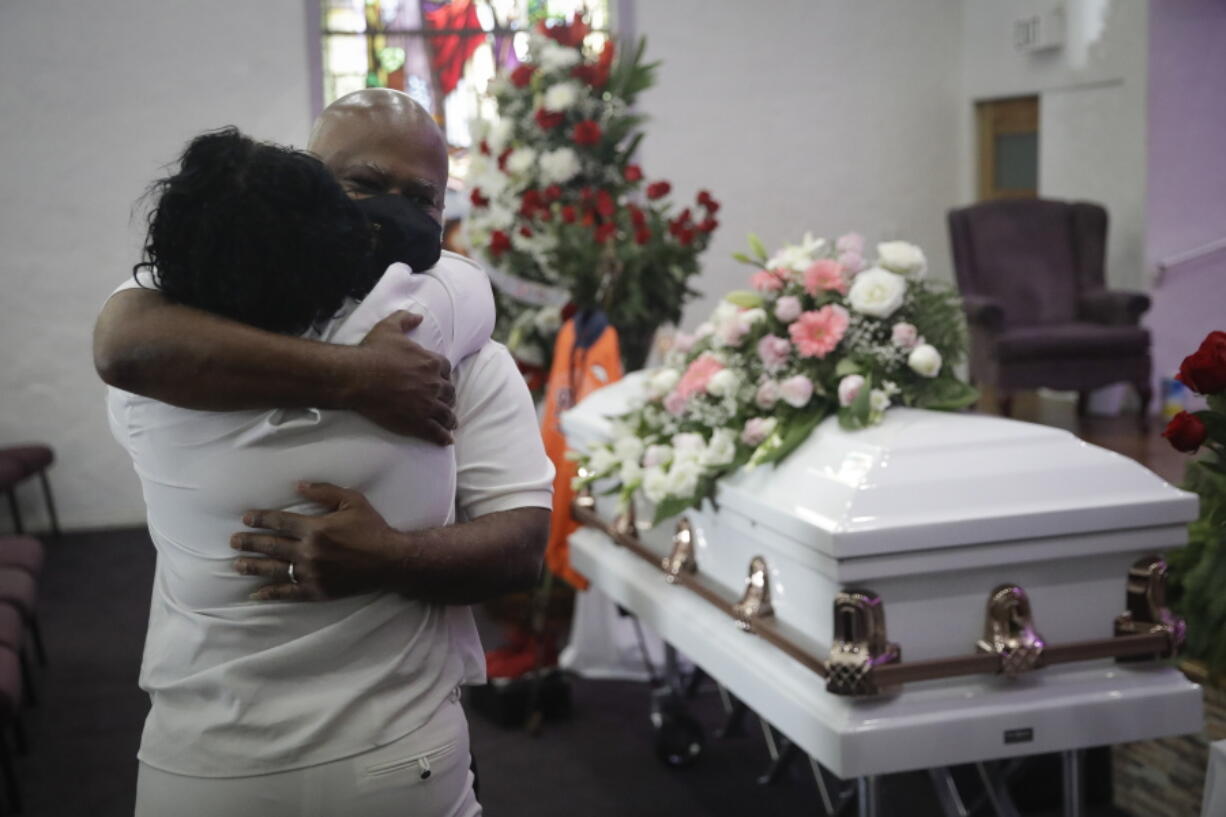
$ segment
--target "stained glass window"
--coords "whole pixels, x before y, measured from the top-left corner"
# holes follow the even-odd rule
[[[434,114],[454,148],[470,146],[469,123],[477,116],[491,116],[493,103],[485,94],[487,84],[499,70],[517,65],[527,49],[527,30],[541,20],[564,19],[585,10],[593,30],[588,43],[598,50],[609,35],[610,24],[607,0],[322,0],[322,29],[324,104],[362,87],[390,87],[405,91]]]

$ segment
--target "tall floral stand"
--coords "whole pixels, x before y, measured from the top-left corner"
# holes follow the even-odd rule
[[[1188,677],[1202,686],[1205,704],[1205,729],[1199,734],[1119,745],[1113,748],[1113,799],[1116,806],[1133,817],[1193,817],[1200,814],[1211,742],[1226,739],[1226,687],[1211,682],[1203,665],[1198,662],[1186,662],[1180,667]]]

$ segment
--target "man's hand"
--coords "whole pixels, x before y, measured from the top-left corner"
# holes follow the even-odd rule
[[[328,509],[326,515],[310,516],[278,511],[248,511],[242,519],[246,525],[271,531],[262,533],[237,533],[231,537],[233,549],[264,554],[267,558],[238,558],[234,566],[240,574],[267,577],[272,582],[254,593],[251,598],[260,601],[274,600],[297,601],[319,600],[385,589],[389,564],[395,557],[391,540],[398,535],[360,493],[325,483],[300,483],[296,489],[300,495]],[[288,569],[292,563],[293,582]]]
[[[366,363],[358,373],[352,404],[353,409],[377,424],[396,433],[414,436],[442,445],[452,444],[451,431],[456,425],[454,412],[455,391],[450,379],[450,365],[446,358],[429,351],[406,337],[405,333],[421,323],[422,317],[405,311],[397,311],[374,326],[359,346],[364,353]]]

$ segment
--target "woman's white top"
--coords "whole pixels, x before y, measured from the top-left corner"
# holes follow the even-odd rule
[[[392,265],[372,292],[317,332],[319,340],[356,345],[377,322],[399,308],[425,316],[410,338],[457,363],[457,415],[469,426],[453,449],[395,435],[350,412],[311,410],[208,412],[187,410],[111,388],[107,398],[112,432],[129,453],[142,484],[157,561],[140,683],[152,699],[139,756],[148,765],[184,775],[219,777],[264,774],[332,761],[394,741],[423,724],[458,684],[484,681],[484,659],[469,609],[426,604],[387,592],[322,602],[289,603],[251,602],[247,596],[267,580],[237,575],[229,540],[247,509],[274,508],[309,514],[321,511],[293,493],[297,480],[326,481],[362,492],[392,527],[407,531],[453,523],[457,501],[457,450],[468,461],[460,466],[472,486],[459,499],[469,517],[512,507],[549,507],[552,469],[540,446],[527,390],[507,383],[504,348],[488,341],[495,316],[489,282],[478,267],[450,253],[432,271],[415,275],[403,264]],[[510,445],[506,460],[501,435],[529,436]]]

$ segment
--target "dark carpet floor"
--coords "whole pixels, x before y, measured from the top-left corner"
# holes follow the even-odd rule
[[[135,754],[148,701],[136,685],[149,601],[154,552],[143,531],[72,534],[50,543],[39,608],[52,663],[38,674],[39,705],[24,713],[33,748],[18,763],[27,817],[128,817],[132,814],[136,767]],[[768,765],[765,745],[755,727],[743,737],[718,740],[709,736],[707,749],[695,767],[671,771],[656,760],[651,748],[653,733],[647,718],[648,691],[645,685],[574,680],[572,717],[547,723],[541,735],[532,738],[519,729],[505,729],[474,713],[470,714],[474,751],[479,761],[483,802],[490,817],[664,817],[822,814],[807,764],[796,764],[791,775],[773,786],[759,786],[754,779]],[[884,780],[885,817],[924,817],[940,814],[926,777],[920,774],[890,776]],[[1014,790],[1028,814],[1051,814],[1053,765],[1040,762],[1018,780]],[[719,701],[710,692],[695,699],[692,710],[711,734],[720,719]],[[1102,789],[1102,763],[1090,776],[1091,789]],[[1095,805],[1086,817],[1114,815],[1114,810]]]

